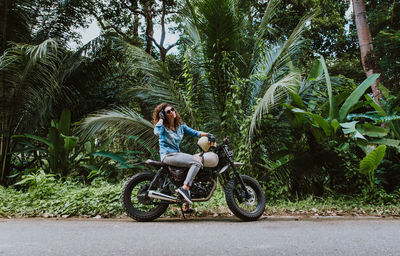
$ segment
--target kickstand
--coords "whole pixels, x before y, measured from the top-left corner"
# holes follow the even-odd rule
[[[186,220],[186,219],[182,205],[184,204],[180,204],[180,208],[182,213],[183,218]]]

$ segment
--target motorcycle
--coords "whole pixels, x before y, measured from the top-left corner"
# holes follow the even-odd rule
[[[259,183],[254,179],[246,175],[240,175],[238,167],[244,164],[233,161],[233,153],[229,146],[229,138],[225,138],[222,143],[215,147],[213,152],[202,152],[196,155],[202,157],[203,163],[203,167],[197,175],[190,189],[192,202],[199,202],[208,201],[212,196],[217,186],[217,178],[224,189],[227,205],[234,215],[245,221],[255,221],[263,214],[265,207],[265,196]],[[128,180],[125,184],[122,193],[122,204],[128,216],[138,221],[151,221],[161,216],[167,209],[170,204],[177,204],[181,206],[185,201],[175,190],[182,185],[189,168],[176,167],[167,165],[161,162],[148,159],[145,163],[154,167],[158,168],[158,172],[143,172],[135,175]]]

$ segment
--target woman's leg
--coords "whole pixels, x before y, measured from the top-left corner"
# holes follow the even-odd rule
[[[199,160],[201,161],[195,160],[193,161],[186,177],[185,182],[184,180],[184,185],[187,185],[189,187],[191,186],[194,179],[197,174],[203,165],[202,166],[201,159]],[[193,158],[195,158],[194,156]]]
[[[177,191],[182,194],[186,200],[187,201],[191,204],[192,202],[190,199],[190,193],[186,192],[182,193],[182,189],[188,191],[195,177],[203,165],[202,166],[202,161],[200,157],[193,156],[189,154],[183,153],[171,153],[166,156],[163,160],[163,162],[169,165],[179,167],[190,167],[188,173],[184,182],[184,186]]]
[[[190,167],[190,168],[183,184],[189,186],[189,188],[192,184],[194,179],[199,171],[203,165],[201,162],[201,158],[184,153],[172,153],[168,155],[163,159],[163,163],[174,166],[179,167]]]
[[[169,165],[179,167],[190,167],[188,173],[184,182],[184,185],[191,186],[194,179],[197,174],[202,167],[201,158],[185,153],[169,153],[163,160],[163,162]]]

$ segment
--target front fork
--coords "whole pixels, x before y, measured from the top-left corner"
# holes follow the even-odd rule
[[[251,196],[248,190],[247,189],[245,184],[237,168],[234,164],[233,160],[232,159],[228,159],[230,160],[230,164],[234,172],[234,174],[239,181],[242,187],[242,188],[245,192],[246,199],[249,199]]]

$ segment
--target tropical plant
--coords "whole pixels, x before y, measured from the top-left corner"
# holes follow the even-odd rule
[[[234,136],[238,141],[241,136],[238,132],[247,115],[251,115],[252,125],[250,131],[252,133],[265,112],[265,105],[271,102],[274,94],[282,96],[284,91],[290,91],[297,83],[298,76],[296,72],[290,72],[289,68],[290,59],[300,50],[301,34],[312,15],[309,15],[302,20],[287,40],[279,39],[274,42],[267,42],[265,36],[271,32],[268,23],[273,19],[279,0],[270,1],[258,30],[256,40],[246,40],[251,37],[243,30],[244,23],[248,22],[236,8],[238,1],[234,0],[213,1],[207,0],[194,2],[186,1],[182,9],[182,15],[184,23],[185,51],[184,75],[187,84],[182,86],[176,79],[170,76],[165,66],[142,50],[126,43],[120,44],[122,49],[132,58],[132,72],[142,75],[143,79],[130,90],[133,96],[145,104],[147,108],[141,110],[150,112],[154,106],[161,102],[167,102],[178,107],[184,119],[198,129],[198,120],[202,120],[201,128],[214,133],[219,136],[226,135]],[[153,126],[132,109],[123,108],[114,110],[106,111],[93,115],[84,120],[82,127],[85,134],[92,135],[101,130],[118,131],[126,133],[119,128],[126,129],[129,125],[129,131],[141,138],[151,147],[157,146],[157,140],[152,132]]]
[[[55,40],[47,40],[36,46],[16,44],[5,52],[0,58],[0,73],[3,92],[1,101],[2,101],[0,124],[1,137],[0,142],[0,183],[5,184],[7,176],[9,175],[9,163],[13,146],[10,135],[18,133],[28,127],[32,128],[37,127],[37,123],[42,122],[46,113],[44,110],[48,101],[54,98],[60,89],[60,77],[56,76],[58,70],[60,66],[60,51]],[[29,131],[29,128],[25,130]]]
[[[32,158],[39,161],[38,165],[50,172],[58,174],[62,177],[66,177],[72,173],[76,175],[83,175],[90,179],[96,176],[112,176],[122,169],[133,168],[135,163],[141,161],[141,154],[144,152],[136,151],[130,151],[112,152],[108,149],[113,140],[112,136],[106,141],[100,145],[93,139],[86,140],[83,145],[78,141],[78,137],[74,136],[70,136],[71,132],[70,126],[71,112],[64,108],[59,121],[52,120],[47,137],[45,138],[38,136],[29,134],[17,135],[12,136],[16,141],[20,158]],[[40,154],[40,159],[34,158],[35,154]],[[31,140],[37,142],[32,144]]]
[[[269,174],[274,176],[276,180],[288,184],[292,192],[303,193],[315,193],[320,194],[340,184],[343,180],[338,179],[338,171],[352,180],[355,174],[351,174],[355,166],[359,162],[357,158],[363,155],[353,148],[356,144],[367,154],[375,147],[370,143],[386,143],[384,137],[388,135],[388,130],[368,123],[348,122],[347,118],[352,111],[360,111],[360,107],[366,107],[369,103],[360,101],[361,97],[379,75],[374,75],[368,78],[356,88],[344,87],[339,90],[340,86],[336,86],[338,78],[330,78],[324,59],[322,56],[314,65],[307,77],[302,83],[289,92],[278,119],[274,121],[275,126],[268,129],[274,129],[279,135],[272,132],[273,136],[282,136],[282,139],[275,139],[268,143],[269,147],[262,153],[264,161],[261,165],[267,167]]]
[[[52,120],[47,137],[48,138],[44,138],[30,134],[18,135],[13,135],[12,138],[28,138],[36,140],[45,144],[47,147],[40,150],[46,153],[48,157],[48,162],[49,168],[54,174],[59,172],[62,176],[66,176],[70,170],[70,162],[72,158],[72,162],[81,151],[74,150],[78,143],[78,137],[70,136],[71,114],[70,110],[64,109],[60,117],[59,121]],[[72,152],[74,154],[71,156]]]
[[[385,155],[386,150],[386,146],[384,145],[380,145],[377,147],[364,157],[360,163],[360,166],[359,171],[363,174],[367,176],[371,187],[374,187],[375,184],[374,173],[377,168],[382,161]]]
[[[350,122],[346,122],[351,111],[355,111],[362,106],[360,100],[366,91],[375,81],[379,75],[375,74],[369,77],[356,88],[346,97],[346,95],[333,95],[330,78],[324,59],[321,57],[309,75],[307,79],[314,79],[315,77],[314,73],[321,74],[321,71],[315,71],[319,69],[324,71],[328,95],[328,103],[329,115],[325,116],[313,113],[301,108],[302,106],[306,106],[298,93],[293,93],[290,95],[294,104],[296,107],[289,104],[285,104],[285,107],[291,111],[297,119],[293,121],[301,126],[305,122],[309,122],[314,128],[311,130],[315,138],[319,143],[323,142],[325,138],[336,136],[339,127],[343,129],[343,134],[348,135],[355,139],[368,140],[364,137],[367,136],[374,138],[380,138],[385,137],[389,132],[383,128],[369,124],[369,123],[360,124],[356,121]],[[367,154],[369,152],[366,143],[360,144],[360,145]],[[384,141],[374,140],[370,143],[384,143]],[[344,101],[339,109],[339,100]]]
[[[0,139],[0,183],[5,184],[12,168],[10,162],[15,145],[11,137],[14,134],[36,134],[43,135],[47,132],[51,119],[57,116],[63,108],[72,108],[77,116],[87,114],[89,110],[97,109],[92,106],[88,107],[80,105],[78,109],[76,103],[83,103],[87,104],[88,100],[84,98],[87,94],[85,86],[93,84],[93,80],[99,81],[100,76],[95,74],[100,73],[104,75],[112,72],[104,64],[96,63],[100,54],[104,54],[109,42],[105,37],[100,36],[72,53],[61,47],[54,39],[49,39],[38,45],[14,44],[0,57],[0,70],[1,84],[4,89],[1,100]],[[108,104],[99,104],[99,98],[110,97],[107,95],[97,95],[97,99],[92,99],[92,94],[88,97],[100,107]],[[120,56],[107,59],[113,61]],[[90,73],[90,75],[83,73],[82,70]],[[105,92],[108,88],[102,88]],[[85,65],[87,63],[92,65]]]

